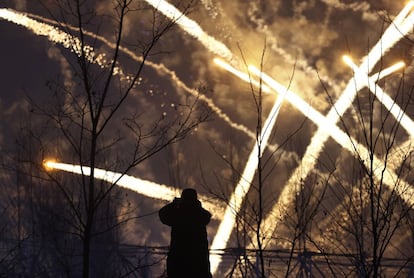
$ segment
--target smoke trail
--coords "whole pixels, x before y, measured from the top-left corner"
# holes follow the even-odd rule
[[[294,57],[284,49],[280,47],[277,40],[274,35],[274,31],[270,30],[268,24],[262,19],[251,15],[250,20],[256,24],[256,30],[264,34],[266,38],[266,42],[270,45],[270,49],[274,51],[278,55],[284,59],[282,60],[289,64],[294,65],[299,69],[300,69],[305,73],[310,76],[315,76],[316,69],[308,64],[308,62],[304,59],[298,59],[298,57]],[[339,91],[340,86],[335,82],[328,76],[319,73],[319,77],[321,81],[328,85],[336,91]]]
[[[31,31],[36,35],[47,37],[51,42],[62,45],[65,48],[70,50],[80,57],[84,53],[86,59],[91,63],[96,64],[102,68],[108,67],[108,62],[105,57],[105,54],[96,54],[92,46],[87,45],[83,45],[83,53],[82,52],[82,44],[80,40],[53,26],[32,19],[23,14],[10,9],[0,9],[0,18],[4,19],[17,25],[22,26]],[[122,79],[131,79],[124,74],[121,68],[115,66],[114,71],[114,75],[120,75]]]
[[[372,12],[370,3],[358,1],[357,3],[341,3],[340,1],[336,0],[320,0],[327,5],[336,9],[345,10],[351,10],[355,12],[360,12],[363,14],[363,18],[372,21],[378,20],[379,16],[377,12]]]
[[[179,189],[145,180],[119,173],[97,168],[94,168],[94,177],[107,182],[111,184],[115,184],[123,188],[125,188],[150,198],[167,201],[171,201],[180,194]],[[47,170],[51,170],[55,169],[81,175],[89,176],[92,168],[83,166],[56,162],[49,160],[44,163],[44,165]],[[218,201],[213,201],[205,196],[199,194],[199,199],[208,210],[211,211],[215,218],[221,219],[223,214],[222,205]]]
[[[165,75],[173,82],[177,85],[177,87],[192,95],[197,97],[208,105],[216,115],[224,121],[231,127],[239,131],[244,133],[248,136],[254,140],[256,135],[249,129],[245,126],[237,123],[231,120],[229,116],[225,113],[215,104],[213,100],[204,95],[199,93],[197,90],[189,88],[185,83],[178,78],[175,72],[169,69],[163,64],[157,64],[150,61],[146,59],[146,65],[149,66],[159,73]],[[57,25],[61,25],[74,31],[78,31],[78,28],[71,26],[67,24],[62,24],[56,21],[36,15],[32,14],[24,14],[29,16],[48,23]],[[83,29],[84,34],[91,37],[95,38],[99,40],[109,47],[114,48],[117,46],[112,42],[103,37]],[[132,51],[125,47],[119,46],[119,50],[131,57],[134,61],[138,62],[142,62],[142,58],[137,55]],[[268,147],[272,150],[276,150],[277,146],[271,145]],[[12,11],[16,14],[20,14],[18,11]]]
[[[39,22],[11,9],[0,9],[0,17],[6,20],[28,29],[38,36],[45,36],[52,42],[60,44],[66,48],[72,50],[77,56],[81,55],[81,43],[78,39],[55,27],[47,24]],[[198,93],[198,91],[190,89],[180,80],[176,77],[175,73],[169,70],[165,66],[155,64],[147,61],[147,64],[151,65],[154,69],[159,70],[170,76],[177,84],[188,92],[197,96],[208,104],[212,109],[215,112],[232,127],[241,131],[253,138],[256,136],[245,126],[232,122],[230,119],[221,109],[216,106],[212,100]],[[104,54],[97,55],[91,46],[84,45],[85,57],[89,62],[94,63],[103,68],[108,65]],[[154,192],[164,192],[166,200],[172,200],[171,196],[176,196],[175,192],[169,190],[158,184],[136,179],[135,184],[141,183],[149,187],[154,186]],[[159,198],[164,196],[157,193],[151,193],[142,189],[142,187],[129,188],[150,197]],[[112,180],[122,174],[107,171],[105,172],[99,172],[100,178],[105,180],[109,175],[113,175]],[[131,79],[117,66],[113,74],[119,75],[125,79]],[[214,204],[210,201],[206,201],[211,211],[217,212],[221,205]],[[134,177],[124,176],[121,181],[124,183],[120,184],[123,187],[128,188],[126,180],[134,181]],[[131,51],[122,47],[123,51],[138,61],[143,61]],[[102,37],[98,38],[111,47],[115,47],[115,45]],[[71,169],[73,173],[80,173],[80,169],[75,168]],[[56,166],[65,167],[65,164],[55,164],[55,169],[61,169]],[[85,34],[91,36],[97,36],[87,31]],[[220,218],[222,213],[216,213],[215,216]],[[58,23],[49,19],[48,21],[58,25]],[[43,20],[47,21],[47,19],[37,16],[35,16]],[[47,164],[51,167],[52,164]]]

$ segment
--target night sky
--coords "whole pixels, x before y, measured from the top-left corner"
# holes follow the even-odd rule
[[[343,0],[269,0],[241,1],[199,0],[187,16],[198,23],[204,32],[225,45],[233,54],[232,60],[221,57],[177,25],[162,38],[156,48],[157,53],[148,58],[152,64],[165,66],[166,70],[159,70],[149,65],[144,70],[141,82],[135,89],[132,97],[122,109],[126,113],[135,109],[143,113],[144,121],[167,117],[175,112],[175,107],[193,97],[188,90],[197,90],[206,98],[213,112],[209,121],[201,125],[186,138],[133,169],[127,174],[176,188],[196,187],[201,195],[217,200],[214,194],[229,196],[238,180],[224,158],[232,161],[236,170],[242,172],[255,141],[244,130],[255,133],[257,115],[250,85],[216,65],[212,59],[219,58],[247,72],[242,60],[259,68],[262,54],[264,54],[262,71],[295,93],[325,116],[353,77],[353,71],[341,60],[344,54],[349,54],[358,65],[407,2],[402,0],[361,1]],[[31,116],[30,98],[45,105],[53,93],[47,85],[50,80],[75,81],[70,69],[74,54],[60,44],[50,42],[47,37],[37,35],[23,27],[1,19],[0,24],[1,81],[0,98],[0,138],[3,151],[13,149],[14,138],[19,136],[19,128],[30,118],[34,126],[42,126],[41,120]],[[264,155],[268,163],[265,205],[270,209],[295,169],[299,165],[318,127],[290,102],[284,102],[269,140],[273,148],[278,148],[272,159],[268,148]],[[392,74],[378,84],[398,102],[404,98],[405,91],[396,96],[403,79],[407,93],[412,85],[412,31],[383,55],[381,62],[376,64],[370,75],[399,61],[405,61],[404,77],[401,71]],[[159,223],[155,213],[127,227],[124,241],[130,243],[156,245],[168,245],[168,229]],[[326,173],[335,169],[341,177],[352,155],[332,139],[328,139],[316,163],[315,172]],[[35,1],[7,0],[1,2],[0,7],[52,19],[50,14]],[[141,34],[145,37],[147,18],[128,17],[126,23],[126,45],[134,52],[133,35]],[[138,214],[156,211],[166,200],[153,200],[128,190],[128,195],[137,205]],[[135,66],[130,57],[124,53],[119,65],[126,74]],[[263,96],[264,115],[268,114],[276,98],[274,93]],[[359,133],[351,129],[356,124],[352,109],[348,109],[343,120],[350,125],[350,132],[357,137]],[[112,8],[110,0],[96,2],[96,13]],[[232,123],[243,127],[237,129],[217,114],[217,108],[226,114]],[[112,42],[113,34],[108,33],[104,23],[98,32]],[[96,53],[106,53],[109,47],[99,41],[95,49]],[[209,228],[210,240],[214,237],[219,221],[214,220]],[[408,139],[408,133],[401,129],[397,142],[401,143]],[[128,144],[124,143],[115,151],[119,154],[128,153]],[[414,117],[414,111],[410,105],[407,110],[409,117]],[[72,163],[70,158],[58,158],[61,162]],[[60,153],[50,147],[50,157]],[[46,5],[53,11],[52,1],[45,1]],[[365,88],[358,94],[370,94]],[[153,229],[142,229],[143,225]]]

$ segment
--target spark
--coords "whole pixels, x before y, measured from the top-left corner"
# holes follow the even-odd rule
[[[128,189],[150,198],[167,201],[172,201],[174,197],[179,196],[179,189],[131,176],[125,174],[119,173],[97,168],[94,168],[94,178],[105,181],[112,184],[115,184],[123,188]],[[91,167],[69,164],[56,162],[56,160],[45,160],[44,165],[45,169],[49,171],[55,169],[81,175],[90,176],[91,172]],[[217,201],[213,201],[205,196],[199,194],[199,199],[208,210],[212,212],[214,217],[221,219],[223,212],[221,209],[222,206]]]
[[[385,69],[383,69],[376,73],[370,76],[369,79],[373,81],[370,82],[375,82],[380,80],[391,74],[404,68],[407,65],[402,61],[400,61]],[[351,66],[351,67],[357,71],[360,71],[357,66],[353,63],[352,59],[347,55],[344,55],[343,58],[344,62]],[[367,87],[367,84],[363,85],[361,86],[363,87]],[[369,76],[367,75],[366,74],[365,78]]]
[[[265,148],[269,140],[271,132],[275,125],[278,114],[284,98],[282,93],[275,102],[263,126],[262,137],[257,139],[256,143],[248,158],[247,162],[238,183],[229,199],[223,218],[219,226],[213,241],[211,245],[211,249],[216,250],[224,249],[227,245],[229,239],[236,222],[236,220],[239,215],[242,203],[251,186],[257,167],[259,159],[262,155]],[[212,273],[216,272],[221,261],[221,259],[216,256],[212,256],[211,263],[211,269]]]
[[[206,103],[212,110],[216,115],[224,121],[231,127],[239,131],[244,133],[251,138],[255,140],[255,134],[249,129],[245,125],[234,122],[222,109],[217,106],[213,100],[205,95],[194,89],[189,88],[185,83],[178,78],[175,72],[169,69],[163,64],[158,64],[154,63],[149,60],[146,60],[146,65],[152,68],[160,74],[164,74],[169,77],[169,80],[177,85],[177,88],[181,88],[186,92],[198,98]],[[55,24],[60,24],[72,30],[76,31],[80,30],[76,27],[67,24],[63,24],[56,21],[33,14],[26,14],[29,16],[48,23]],[[105,44],[112,49],[116,48],[116,45],[108,40],[106,38],[83,29],[84,34],[88,36],[93,37],[99,40]],[[139,62],[143,62],[142,58],[138,56],[133,52],[127,48],[119,45],[119,50],[131,57],[134,61]],[[8,9],[15,14],[19,14],[20,16],[27,17],[27,16],[16,11]],[[275,151],[276,147],[277,146],[271,145],[268,147]],[[132,80],[131,76],[130,78],[126,77],[127,80]],[[69,35],[62,31],[59,31],[63,34]],[[54,28],[53,26],[49,26],[50,28]],[[224,62],[220,60],[222,63]]]
[[[174,6],[166,1],[164,0],[144,0],[162,13],[168,18],[177,23],[186,33],[200,41],[208,50],[217,55],[229,61],[233,60],[233,55],[231,51],[221,42],[217,40],[213,37],[209,35],[202,29],[198,23],[192,20],[185,15]]]
[[[174,72],[168,69],[165,65],[161,64],[156,64],[151,62],[147,60],[147,64],[159,72],[161,72],[169,76],[170,80],[174,81],[177,86],[182,89],[186,92],[192,95],[197,97],[208,105],[217,116],[225,122],[231,127],[245,134],[251,138],[251,139],[255,139],[255,133],[248,128],[244,125],[236,122],[231,119],[221,108],[217,106],[215,102],[210,98],[196,90],[190,88],[182,81],[178,78]],[[271,145],[271,149],[276,149],[276,146]]]
[[[109,64],[104,54],[96,54],[92,46],[84,44],[77,38],[70,35],[56,27],[38,21],[30,18],[24,14],[16,12],[10,9],[4,9],[0,9],[0,18],[4,19],[17,25],[22,26],[31,31],[38,36],[43,36],[47,37],[49,41],[59,44],[75,53],[79,58],[82,54],[89,62],[96,64],[102,68],[106,68]],[[113,75],[120,75],[122,79],[131,79],[123,73],[122,69],[118,67],[114,67]]]
[[[47,171],[51,171],[52,170],[56,168],[54,167],[57,163],[57,161],[53,159],[48,159],[46,160],[45,160],[43,164],[45,168]]]

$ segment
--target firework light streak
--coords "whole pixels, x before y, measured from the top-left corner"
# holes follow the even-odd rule
[[[286,92],[286,99],[295,106],[319,126],[317,134],[321,133],[323,138],[331,136],[339,143],[347,149],[353,151],[357,148],[362,157],[366,152],[363,146],[354,145],[350,142],[350,138],[339,129],[336,125],[336,121],[331,120],[330,114],[333,113],[337,116],[341,115],[345,112],[338,113],[338,111],[344,111],[349,108],[349,105],[339,105],[347,102],[339,101],[344,98],[352,99],[344,93],[339,99],[335,107],[335,112],[330,111],[327,118],[323,116],[309,105],[283,86],[264,74],[257,75],[279,93]],[[392,24],[395,29],[389,27],[381,38],[381,45],[377,44],[363,62],[361,66],[364,72],[370,72],[378,59],[393,45],[412,28],[413,14],[408,15],[414,4],[411,0],[398,16],[397,16]],[[214,39],[209,41],[204,39],[211,38],[201,29],[199,25],[190,20],[172,6],[166,1],[146,1],[169,17],[175,20],[189,34],[196,38],[211,51],[230,61],[233,57],[230,52],[225,46],[224,51],[220,51],[220,43]],[[397,181],[395,174],[386,172],[384,178],[385,185]],[[402,199],[409,203],[412,195],[412,190],[408,187],[408,191],[402,194]],[[5,9],[0,9],[0,17],[6,18],[8,15]],[[326,140],[320,141],[319,149],[322,149]],[[72,50],[76,52],[80,50],[79,45]],[[194,24],[194,30],[187,29]],[[29,29],[32,29],[25,25],[15,22],[17,24],[22,25]],[[78,168],[82,172],[88,168]],[[73,44],[72,38],[67,38]],[[42,32],[35,33],[42,36]],[[65,39],[61,43],[65,46]],[[376,172],[378,177],[382,173]],[[298,106],[294,105],[295,101],[297,101]],[[90,50],[84,49],[88,54]],[[48,167],[55,165],[49,163]],[[322,125],[327,131],[323,131]],[[375,162],[381,161],[375,158]],[[314,155],[313,160],[318,157]],[[55,30],[50,30],[50,32],[56,31],[56,27]],[[101,170],[105,172],[112,173],[112,172]],[[92,54],[92,61],[94,56]],[[377,167],[376,169],[382,169]]]
[[[50,41],[61,44],[66,48],[73,50],[78,56],[82,54],[80,50],[81,41],[75,38],[53,26],[48,25],[29,18],[25,15],[8,10],[2,9],[0,12],[0,17],[19,25],[23,26],[32,31],[37,35],[48,37]],[[177,23],[189,34],[197,37],[210,51],[228,59],[232,57],[226,54],[227,48],[223,48],[222,45],[204,33],[200,27],[193,29],[195,22],[191,21],[180,12],[166,2],[162,2],[160,6],[155,7],[172,20],[178,20]],[[252,162],[247,165],[239,186],[239,191],[243,191],[245,179],[253,179],[257,163]],[[228,239],[234,225],[219,225],[222,227],[221,232],[224,236],[215,237],[219,239],[212,242],[218,242],[216,245],[222,246],[222,248],[226,247],[227,240],[222,241],[223,237]],[[89,46],[84,46],[86,57],[91,63],[98,63],[101,67],[105,67],[106,61],[100,62],[100,59],[95,59],[96,55],[93,51],[93,48]],[[96,169],[97,173],[95,178],[108,180],[108,175],[112,176],[112,182],[115,177],[119,178],[121,174],[103,170]],[[269,121],[265,126],[270,127],[269,132],[264,134],[269,134],[273,127],[280,104],[278,100],[271,112],[274,116],[269,116]],[[65,165],[73,168],[70,171],[77,174],[82,174],[83,169],[85,174],[90,173],[90,169],[84,167],[69,165]],[[64,168],[65,164],[53,164],[50,162],[45,166],[50,167],[54,166],[57,169],[68,171],[68,167]],[[126,184],[122,181],[126,179],[135,179],[125,175],[125,179],[121,180],[117,183],[119,186],[128,188]],[[148,182],[145,184],[155,186],[155,191],[159,190],[158,184],[137,179],[138,182]],[[136,188],[132,190],[147,196],[154,197],[149,193]],[[212,268],[215,273],[214,266],[217,267],[220,262],[216,262]],[[232,219],[234,214],[230,213],[230,218],[224,217],[226,219]],[[264,147],[267,143],[267,139],[263,138]],[[216,207],[212,206],[210,211],[216,211]],[[169,200],[173,194],[167,194]],[[253,156],[257,161],[257,153]],[[111,46],[107,40],[103,40],[110,46]],[[122,73],[120,69],[115,72]],[[232,194],[238,197],[239,194]],[[131,56],[131,51],[127,53]],[[231,211],[231,208],[225,211]],[[221,49],[225,51],[217,51]],[[273,110],[277,108],[277,112]],[[227,118],[229,122],[233,123]],[[124,51],[127,49],[121,49]],[[135,56],[139,60],[140,58]]]
[[[350,57],[344,55],[343,59],[347,65],[349,65],[355,74],[355,82],[357,83],[357,87],[361,86],[367,87],[372,93],[391,113],[412,138],[414,136],[414,123],[404,112],[394,100],[387,94],[375,83],[377,79],[369,78],[368,79],[368,75],[361,71],[353,62]],[[394,67],[403,66],[403,63],[399,63]],[[358,86],[358,83],[362,83],[362,84]]]
[[[64,48],[69,49],[79,57],[83,56],[91,63],[96,64],[102,68],[106,68],[109,64],[103,53],[98,55],[94,52],[93,47],[82,43],[79,39],[72,36],[54,26],[49,25],[30,18],[24,14],[16,12],[10,9],[0,9],[0,18],[4,19],[17,25],[22,26],[31,31],[36,35],[47,37],[49,41],[62,45]],[[116,66],[113,68],[113,74],[121,76],[121,79],[131,80],[131,78],[123,73],[122,69]]]
[[[79,50],[81,44],[79,40],[53,26],[31,19],[24,14],[8,9],[0,9],[0,17],[16,24],[27,28],[37,35],[41,36],[45,36],[52,42],[62,44],[65,48]],[[220,108],[216,106],[212,100],[206,97],[195,90],[189,88],[178,78],[174,72],[169,70],[163,65],[157,64],[147,61],[147,64],[156,70],[168,75],[178,86],[193,95],[198,96],[211,107],[215,113],[232,127],[247,134],[251,138],[255,139],[255,134],[246,127],[242,125],[234,123]],[[157,194],[153,195],[147,191],[143,190],[139,187],[128,187],[128,184],[124,183],[125,180],[136,181],[132,184],[144,184],[149,187],[154,185],[154,192],[166,192],[164,200],[171,200],[171,196],[176,196],[175,192],[170,192],[162,185],[124,175],[124,177],[116,185],[130,189],[149,197],[158,196],[163,196]],[[48,168],[52,168],[71,172],[77,174],[82,174],[81,167],[68,164],[49,162],[44,165]],[[119,177],[120,173],[116,173],[97,169],[96,178],[105,180],[112,183],[115,177]],[[93,58],[97,56],[93,51],[93,47],[87,46],[86,58],[92,63],[96,63],[100,66],[104,68],[106,61]],[[140,62],[142,59],[126,48],[120,46],[120,50],[127,54],[136,61]],[[105,38],[89,32],[85,32],[86,35],[95,36],[110,47],[114,48],[116,46]],[[220,206],[207,205],[210,203],[208,200],[206,205],[209,206],[211,211],[217,211],[217,207],[222,207]],[[36,18],[56,24],[59,23],[54,21],[34,15]],[[90,169],[83,167],[85,175],[90,173]],[[66,24],[67,27],[77,31],[76,28]],[[216,213],[215,216],[221,218],[222,213]],[[81,55],[81,51],[74,51],[78,56]],[[73,48],[71,42],[74,42],[77,47]],[[123,74],[121,70],[117,70],[118,74]],[[112,179],[108,179],[109,175],[112,175]],[[102,57],[105,55],[97,55]]]
[[[318,224],[320,230],[322,231],[323,237],[328,238],[327,233],[334,233],[337,238],[341,236],[340,234],[345,232],[343,229],[339,229],[339,226],[332,226],[332,218],[338,219],[342,219],[345,224],[349,219],[349,215],[346,208],[348,208],[353,197],[349,197],[344,200],[342,204],[337,206],[333,211],[329,212],[330,217],[326,217],[323,221]],[[411,138],[406,141],[402,143],[396,148],[390,154],[387,160],[387,164],[389,168],[395,171],[402,171],[399,169],[401,166],[401,161],[405,161],[407,158],[407,154],[409,154],[412,146]],[[357,198],[364,199],[368,200],[367,191],[360,191],[360,187],[348,185],[352,188],[352,195],[356,195]],[[354,203],[351,205],[355,206],[355,209],[361,209],[361,204]],[[405,236],[398,240],[403,241],[407,240]],[[405,235],[410,234],[411,237],[413,232],[407,231],[409,232]],[[401,244],[397,244],[394,246],[398,246]],[[333,227],[329,229],[329,227]]]
[[[153,63],[149,59],[144,63],[154,69],[157,73],[166,75],[170,81],[175,83],[177,87],[182,89],[186,92],[198,98],[206,103],[218,117],[225,121],[229,126],[244,133],[251,138],[255,140],[255,134],[244,125],[236,123],[214,103],[214,101],[198,91],[190,88],[182,81],[178,78],[175,72],[169,69],[165,65]],[[24,18],[29,16],[48,23],[64,26],[74,31],[79,31],[78,27],[74,27],[68,24],[63,24],[56,21],[33,14],[23,14],[14,10],[8,9],[8,11]],[[109,47],[115,50],[116,45],[105,38],[89,31],[83,29],[83,33],[88,36],[95,38],[101,41]],[[119,50],[131,57],[135,62],[143,62],[142,58],[138,56],[133,52],[127,48],[119,45]],[[269,145],[269,149],[275,150],[277,146]],[[68,37],[72,37],[70,35],[62,31],[58,31]],[[133,79],[130,77],[125,77],[122,79],[131,80]],[[57,27],[49,26],[49,30]],[[100,54],[97,56],[104,56],[104,54]],[[221,62],[215,62],[219,64]],[[49,40],[50,36],[48,36]]]
[[[345,133],[332,121],[327,117],[324,116],[295,94],[264,73],[259,71],[257,68],[252,67],[251,72],[262,78],[265,83],[280,94],[285,92],[285,99],[301,111],[307,117],[315,123],[318,127],[320,136],[332,137],[338,143],[353,154],[358,155],[361,160],[365,162],[365,158],[369,157],[369,152],[363,145],[359,144],[356,140]],[[409,205],[413,204],[414,189],[408,184],[403,181],[399,182],[399,188],[394,188],[399,180],[398,176],[392,171],[381,171],[386,168],[382,160],[375,156],[374,159],[374,176],[378,179],[383,181],[385,185],[389,186],[391,190],[396,190],[402,199]],[[277,224],[277,216],[281,215],[283,207],[293,202],[293,189],[294,184],[293,182],[283,187],[282,193],[272,209],[272,213],[268,213],[263,226],[266,231],[271,226],[273,231]],[[315,156],[304,156],[302,163],[302,167],[307,170],[306,175],[311,171],[310,165],[315,165]],[[320,142],[316,147],[318,155],[323,147],[325,141]],[[294,175],[291,175],[290,181],[296,178]],[[306,152],[312,152],[309,147]]]
[[[187,33],[198,40],[210,51],[229,61],[233,60],[233,55],[231,51],[221,42],[210,36],[205,32],[203,30],[198,23],[190,19],[175,7],[166,1],[162,0],[144,0],[149,4],[162,13],[168,18],[175,22]]]
[[[239,181],[230,197],[222,220],[219,226],[211,246],[211,250],[220,250],[226,248],[241,208],[241,204],[243,201],[250,188],[258,165],[259,159],[262,155],[265,148],[268,142],[272,131],[275,125],[278,114],[284,98],[282,93],[275,102],[263,126],[261,138],[257,138],[256,143],[248,158],[248,159]],[[213,274],[216,272],[221,261],[221,257],[216,256],[212,256],[211,263],[211,271]]]
[[[253,85],[258,88],[261,88],[262,91],[266,93],[270,93],[271,91],[268,86],[265,85],[254,79],[252,79],[250,75],[244,72],[238,70],[222,60],[214,57],[213,62],[242,80]]]
[[[150,198],[167,201],[170,201],[180,194],[180,190],[166,185],[156,183],[120,173],[109,171],[103,169],[95,168],[94,171],[94,178],[105,181],[111,184],[115,184],[123,188],[128,189]],[[54,169],[81,175],[90,176],[91,172],[91,168],[86,166],[82,166],[57,162],[52,160],[47,160],[44,164],[45,169],[50,171],[50,170]],[[213,217],[221,219],[224,211],[220,210],[222,206],[217,202],[213,202],[205,196],[199,195],[199,199],[202,201],[204,206],[210,211],[214,212]]]
[[[347,149],[353,154],[355,151],[354,147],[349,145],[350,142],[343,141],[343,132],[337,128],[336,124],[340,118],[351,105],[357,93],[362,87],[355,88],[354,80],[350,80],[342,95],[341,95],[328,113],[327,118],[327,124],[335,129],[330,130],[327,126],[320,125],[318,121],[314,122],[319,126],[317,131],[313,137],[305,152],[300,165],[294,170],[287,183],[283,186],[283,190],[271,211],[267,216],[264,222],[264,227],[271,227],[274,232],[278,223],[279,217],[282,213],[283,208],[287,206],[293,199],[294,187],[300,180],[305,178],[314,167],[319,156],[326,142],[330,136],[343,146],[348,146]],[[361,70],[367,70],[369,73],[385,53],[412,29],[412,23],[414,19],[414,13],[410,12],[414,6],[414,2],[410,1],[403,9],[386,30],[378,42],[364,59],[360,67]],[[280,90],[285,90],[282,86],[269,77],[267,80]],[[398,66],[382,71],[384,72],[376,77],[383,77],[387,74],[391,73],[391,70],[396,70]],[[392,179],[389,178],[389,173],[385,173],[388,186],[392,186]],[[409,203],[410,193],[404,195],[403,200]],[[359,149],[366,151],[364,147],[357,147]],[[366,86],[360,82],[359,86]],[[310,107],[308,111],[314,110]],[[351,142],[356,142],[352,138]],[[390,175],[395,177],[395,173]]]
[[[106,181],[111,184],[116,184],[120,186],[134,191],[151,198],[163,200],[171,200],[178,195],[177,191],[169,187],[164,185],[158,184],[122,174],[101,169],[95,168],[94,171],[95,178]],[[53,161],[49,160],[44,163],[45,169],[55,169],[59,170],[73,173],[81,175],[89,176],[91,172],[90,167],[68,164],[64,163],[60,163]]]
[[[414,13],[410,11],[414,8],[414,1],[409,1],[407,4],[392,22],[385,32],[383,34],[380,40],[371,50],[369,54],[363,60],[361,66],[361,70],[365,70],[369,73],[385,53],[412,30],[414,21]]]

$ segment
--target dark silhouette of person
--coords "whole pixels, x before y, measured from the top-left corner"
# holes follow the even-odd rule
[[[167,258],[167,272],[168,278],[211,278],[207,235],[206,226],[209,222],[212,215],[202,207],[201,203],[197,198],[197,193],[195,189],[187,188],[182,191],[181,198],[175,198],[174,201],[161,208],[159,212],[159,216],[162,223],[171,227],[171,237],[170,246]]]

